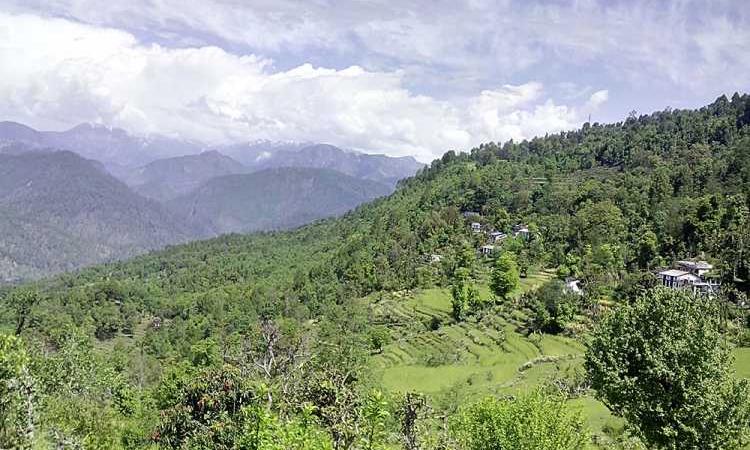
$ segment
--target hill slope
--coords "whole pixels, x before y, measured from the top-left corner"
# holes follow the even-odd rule
[[[216,151],[209,151],[194,155],[190,155],[156,160],[131,172],[126,176],[125,181],[137,192],[146,197],[161,201],[170,200],[182,194],[186,194],[212,178],[227,175],[247,172],[247,168],[235,160]]]
[[[283,336],[265,335],[293,355],[306,343],[314,357],[283,391],[314,405],[326,430],[340,432],[341,421],[329,420],[328,409],[371,387],[424,392],[437,420],[424,426],[425,432],[438,434],[444,420],[470,399],[489,394],[504,394],[548,384],[574,394],[598,440],[592,446],[615,449],[621,426],[592,395],[579,371],[587,327],[602,317],[602,311],[650,286],[652,270],[682,258],[699,256],[714,262],[725,285],[748,293],[750,259],[750,96],[736,96],[693,111],[665,111],[608,125],[586,124],[582,129],[528,141],[483,145],[467,154],[449,152],[415,177],[402,182],[394,194],[363,206],[341,218],[326,220],[288,232],[225,236],[179,246],[112,265],[94,267],[40,284],[44,296],[29,315],[22,336],[52,340],[77,324],[101,349],[97,353],[136,390],[144,385],[171,388],[179,376],[191,381],[208,366],[243,365],[252,381],[269,381],[253,369],[261,360],[253,346],[273,322]],[[487,289],[493,258],[476,255],[489,236],[471,231],[471,222],[510,233],[515,224],[528,224],[529,239],[507,239],[500,245],[530,269],[517,294],[497,302]],[[536,288],[556,275],[578,277],[586,294],[563,306],[574,310],[554,336],[536,323],[551,314]],[[154,418],[174,410],[158,405],[164,395],[144,393],[142,418],[124,414],[106,394],[94,396],[96,414],[104,417],[106,431],[127,420],[140,421],[143,436],[152,436]],[[450,285],[458,285],[459,276],[476,284],[481,309],[460,320],[452,315]],[[0,327],[11,330],[18,326],[18,315],[0,310]],[[354,402],[343,406],[348,415],[363,403]],[[333,378],[352,390],[331,390],[333,385]],[[739,375],[748,376],[746,361],[741,361]],[[480,214],[465,219],[466,210]],[[388,432],[398,434],[395,423]]]
[[[371,180],[395,185],[397,181],[414,175],[423,165],[411,157],[390,157],[383,155],[375,155],[349,151],[328,144],[318,144],[296,149],[280,149],[272,153],[265,154],[248,163],[250,167],[256,170],[279,167],[302,167],[321,168],[335,170],[353,177]]]
[[[168,205],[181,215],[212,223],[217,233],[245,232],[291,228],[326,217],[340,215],[362,203],[390,193],[390,187],[371,181],[357,179],[332,170],[295,168],[275,168],[248,174],[229,175],[212,179],[194,191],[171,201]]]
[[[135,194],[123,184],[106,173],[98,163],[84,159],[71,152],[37,152],[18,155],[0,155],[0,282],[22,277],[33,277],[76,268],[96,263],[130,256],[171,243],[182,242],[197,234],[197,230],[185,226],[161,206]]]

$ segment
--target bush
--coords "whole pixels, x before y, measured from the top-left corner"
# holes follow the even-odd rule
[[[451,425],[451,432],[459,449],[470,450],[515,449],[556,450],[576,450],[582,448],[588,439],[588,434],[585,430],[581,414],[568,410],[564,397],[548,394],[538,390],[512,400],[506,399],[488,398],[473,405],[461,409]]]

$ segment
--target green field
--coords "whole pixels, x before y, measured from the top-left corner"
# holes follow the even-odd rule
[[[395,293],[372,301],[373,320],[391,330],[392,341],[378,354],[372,357],[373,374],[382,381],[382,386],[393,393],[415,391],[428,394],[437,406],[447,406],[458,400],[463,403],[489,395],[512,394],[554,382],[580,379],[583,372],[584,345],[576,339],[566,337],[540,334],[527,335],[519,319],[521,314],[488,314],[479,319],[472,317],[458,324],[450,317],[451,297],[448,289],[428,289],[415,292]],[[622,429],[623,421],[612,416],[606,407],[589,394],[570,400],[585,417],[592,433],[599,442],[606,442],[605,429]],[[750,348],[736,349],[737,370],[739,375],[750,378]],[[550,273],[541,272],[531,276],[523,281],[521,291],[532,289],[551,277]],[[482,286],[483,295],[489,295],[487,288]]]

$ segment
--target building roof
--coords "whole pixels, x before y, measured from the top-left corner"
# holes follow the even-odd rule
[[[710,270],[714,267],[711,264],[705,261],[697,261],[683,260],[677,262],[677,264],[684,267],[688,267],[692,269]]]
[[[479,248],[484,249],[488,249],[492,250],[496,247],[492,245],[484,245]]]
[[[691,273],[682,270],[674,269],[670,269],[662,271],[661,271],[657,274],[664,276],[665,276],[678,277],[676,278],[687,276],[694,277],[698,278],[697,277]]]

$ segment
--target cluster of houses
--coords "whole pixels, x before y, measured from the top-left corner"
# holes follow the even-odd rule
[[[714,295],[718,290],[720,286],[720,282],[707,276],[714,267],[706,261],[697,261],[683,260],[677,262],[675,268],[658,271],[657,276],[662,285],[671,289],[682,290],[689,290],[696,294]]]
[[[471,231],[475,233],[485,233],[487,237],[485,245],[483,245],[477,250],[484,255],[489,255],[493,254],[497,246],[503,242],[510,235],[493,229],[486,229],[479,221],[473,221],[470,223]],[[523,239],[528,239],[530,235],[529,229],[526,225],[518,224],[512,227],[512,237],[520,237]],[[478,218],[482,216],[476,212],[468,211],[463,213],[463,216],[468,219]]]
[[[657,271],[657,277],[662,285],[671,289],[689,290],[696,294],[714,295],[720,287],[720,282],[711,278],[709,274],[714,267],[706,261],[681,260],[677,262],[675,268]],[[483,255],[491,255],[502,242],[509,237],[509,234],[492,229],[487,229],[478,220],[482,217],[478,212],[467,211],[462,214],[467,220],[471,220],[470,227],[472,232],[486,234],[486,243],[479,248],[478,252]],[[512,236],[528,239],[530,235],[529,227],[520,223],[512,227]],[[579,284],[579,280],[569,279],[566,283],[566,289],[577,294],[582,294],[583,292]],[[440,260],[440,255],[432,255],[432,263]]]

